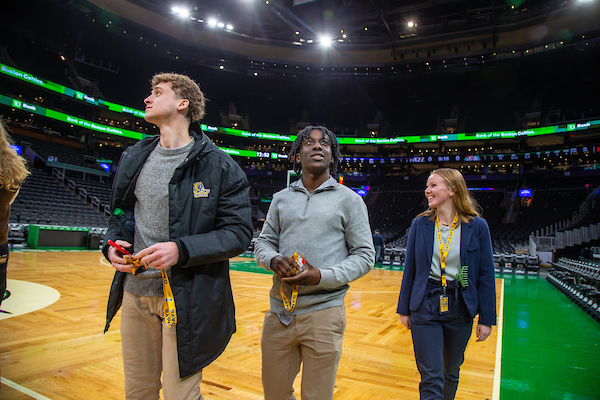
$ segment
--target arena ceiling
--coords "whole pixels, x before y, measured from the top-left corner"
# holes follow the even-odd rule
[[[199,28],[214,29],[209,21],[220,22],[225,33],[252,41],[284,46],[293,45],[299,46],[322,41],[323,36],[336,42],[355,47],[388,47],[399,41],[443,34],[464,32],[476,29],[494,28],[498,25],[534,18],[559,6],[560,2],[535,0],[483,1],[441,0],[420,1],[416,0],[399,1],[389,0],[207,0],[198,1],[130,0],[130,2],[160,15],[176,17]]]
[[[357,65],[361,63],[375,65],[398,62],[405,59],[419,59],[467,53],[513,50],[518,46],[533,45],[563,38],[567,30],[567,36],[598,29],[598,6],[594,0],[497,0],[470,1],[456,0],[403,1],[394,0],[156,0],[91,0],[87,1],[63,1],[64,4],[77,6],[83,11],[88,5],[93,12],[107,12],[178,40],[251,58],[313,63],[328,66]]]

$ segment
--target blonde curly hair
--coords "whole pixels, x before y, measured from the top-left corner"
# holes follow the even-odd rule
[[[0,119],[0,189],[4,189],[14,191],[18,189],[24,180],[30,173],[26,167],[26,160],[15,152],[10,146],[13,142],[6,129],[3,122]]]
[[[187,99],[189,102],[187,116],[192,123],[201,119],[205,116],[205,97],[198,84],[193,80],[187,76],[175,73],[161,73],[154,75],[151,81],[152,89],[158,84],[164,82],[171,82],[173,91],[175,92],[177,96],[183,99]]]

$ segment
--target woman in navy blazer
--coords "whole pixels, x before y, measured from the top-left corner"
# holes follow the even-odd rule
[[[468,191],[464,178],[457,169],[443,168],[432,172],[427,181],[425,192],[429,207],[412,222],[408,238],[402,283],[397,311],[403,324],[411,331],[416,361],[421,377],[419,388],[421,399],[454,399],[458,383],[460,367],[464,360],[464,353],[472,331],[473,318],[478,314],[477,341],[485,341],[491,332],[491,326],[496,324],[496,297],[492,247],[488,225],[479,215],[477,203]],[[446,287],[443,283],[443,274],[446,278]],[[461,266],[465,277],[461,279]],[[442,254],[446,255],[442,264]]]

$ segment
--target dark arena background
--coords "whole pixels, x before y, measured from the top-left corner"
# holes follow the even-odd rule
[[[150,92],[150,78],[157,72],[182,72],[197,81],[209,100],[206,117],[192,128],[203,131],[244,169],[250,182],[253,220],[257,236],[274,193],[295,179],[288,153],[297,132],[308,125],[324,125],[336,133],[342,154],[338,180],[364,197],[372,229],[379,229],[387,244],[382,258],[368,275],[353,283],[346,299],[348,322],[334,399],[418,399],[418,378],[410,336],[395,313],[408,226],[427,205],[423,192],[430,171],[446,166],[461,170],[489,225],[494,249],[499,320],[488,342],[469,344],[456,399],[600,399],[600,5],[598,0],[371,1],[347,0],[190,0],[181,2],[157,0],[36,0],[4,3],[0,15],[0,115],[31,172],[10,210],[8,297],[2,302],[0,317],[1,399],[123,399],[123,375],[118,321],[106,335],[102,333],[112,270],[99,251],[108,223],[110,190],[121,152],[145,136],[158,134],[157,128],[144,120],[144,99]],[[205,370],[201,388],[205,399],[261,399],[259,330],[268,307],[269,273],[256,267],[251,247],[230,263],[238,329],[225,353]],[[594,258],[579,257],[587,247]]]

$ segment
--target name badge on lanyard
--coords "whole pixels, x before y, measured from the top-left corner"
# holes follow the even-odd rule
[[[449,234],[445,244],[443,242],[440,227],[439,217],[436,214],[436,231],[440,252],[440,259],[441,281],[443,293],[439,297],[440,304],[439,310],[440,314],[447,314],[449,311],[449,299],[447,293],[447,279],[445,269],[446,260],[452,240],[453,234],[458,222],[458,213],[456,213],[453,219]]]
[[[445,314],[449,312],[449,300],[447,295],[442,295],[444,294],[440,295],[440,314]]]

